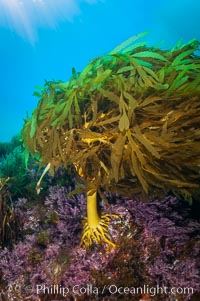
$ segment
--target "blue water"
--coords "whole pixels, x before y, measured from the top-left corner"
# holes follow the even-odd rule
[[[0,0],[0,141],[9,141],[11,137],[19,132],[23,124],[23,120],[26,116],[27,112],[31,113],[37,104],[38,99],[32,96],[36,86],[42,86],[45,80],[68,80],[73,66],[79,72],[93,58],[104,54],[131,36],[150,29],[150,34],[144,38],[152,45],[162,41],[161,47],[166,48],[174,45],[181,37],[185,43],[194,37],[200,40],[199,24],[200,16],[200,0],[158,0],[154,1],[140,0],[66,0],[37,0],[12,1],[12,6],[9,6],[10,0]]]

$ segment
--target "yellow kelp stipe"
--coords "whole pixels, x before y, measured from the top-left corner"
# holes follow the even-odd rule
[[[85,248],[89,248],[92,244],[93,242],[97,243],[104,242],[113,247],[115,247],[115,244],[109,239],[111,238],[109,232],[108,234],[109,226],[112,215],[106,214],[105,214],[100,217],[99,217],[97,209],[97,190],[93,188],[87,190],[87,218],[84,223],[83,234],[81,241],[81,246]]]

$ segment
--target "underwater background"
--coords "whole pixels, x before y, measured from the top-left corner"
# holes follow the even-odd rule
[[[57,301],[108,300],[163,301],[197,301],[200,297],[200,123],[200,36],[198,23],[200,15],[200,5],[198,0],[151,1],[87,0],[0,0],[0,114],[0,301]]]

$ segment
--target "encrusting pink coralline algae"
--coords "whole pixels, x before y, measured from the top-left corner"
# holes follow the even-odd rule
[[[87,250],[80,247],[80,243],[82,227],[82,219],[86,212],[86,199],[84,193],[68,197],[69,189],[57,185],[49,187],[49,193],[43,204],[33,206],[27,210],[27,199],[19,199],[15,209],[16,215],[20,218],[22,238],[11,249],[5,248],[0,251],[1,300],[31,300],[36,301],[65,300],[129,300],[134,297],[134,300],[156,300],[173,301],[171,297],[166,294],[152,296],[152,294],[125,294],[113,293],[108,289],[114,285],[118,287],[131,286],[143,286],[148,284],[149,287],[193,287],[193,294],[176,294],[174,301],[197,300],[200,280],[198,262],[200,245],[199,222],[191,217],[190,210],[187,205],[170,196],[161,201],[151,201],[147,203],[143,203],[136,200],[130,200],[114,194],[107,197],[111,205],[102,204],[103,211],[110,214],[117,214],[117,217],[113,217],[110,226],[110,234],[117,247],[113,248],[104,244],[94,245]],[[107,289],[102,293],[105,284]],[[80,292],[78,288],[86,288]]]

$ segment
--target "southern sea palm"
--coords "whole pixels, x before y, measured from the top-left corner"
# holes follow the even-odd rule
[[[96,192],[102,195],[102,191],[113,191],[133,195],[139,193],[153,193],[159,191],[177,190],[189,195],[193,188],[199,187],[200,139],[200,58],[196,53],[200,44],[195,39],[182,46],[178,45],[169,51],[147,46],[144,42],[133,42],[143,34],[136,37],[130,39],[106,55],[91,61],[81,73],[73,72],[71,79],[67,82],[48,82],[43,90],[39,93],[40,101],[31,118],[26,120],[23,130],[23,137],[25,144],[31,153],[40,153],[42,167],[48,164],[51,171],[56,167],[73,164],[79,174],[85,180],[88,202],[88,221],[85,226],[82,242],[87,246],[91,244],[93,240],[98,242],[102,239],[109,243],[108,229],[109,215],[99,217],[96,206]]]

